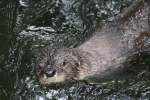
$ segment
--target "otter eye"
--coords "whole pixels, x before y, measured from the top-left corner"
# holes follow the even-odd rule
[[[63,66],[67,65],[66,64],[65,60],[63,63]]]
[[[41,70],[43,68],[40,66],[38,66],[38,69]]]

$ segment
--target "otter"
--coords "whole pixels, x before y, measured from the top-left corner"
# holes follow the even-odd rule
[[[98,80],[102,80],[115,78],[122,75],[124,70],[126,66],[123,64],[132,58],[132,56],[140,52],[145,50],[149,50],[150,44],[149,46],[150,34],[149,36],[149,31],[150,25],[148,20],[149,20],[150,11],[149,6],[149,1],[147,0],[137,0],[128,8],[127,8],[125,12],[117,16],[112,22],[107,24],[100,30],[99,29],[94,33],[93,37],[81,45],[76,48],[59,48],[61,49],[54,48],[50,48],[46,49],[37,57],[35,71],[36,69],[36,74],[38,79],[42,85],[47,86],[58,86],[63,85],[69,83],[73,83],[77,81],[84,80],[91,81]],[[147,45],[145,46],[144,44],[149,44]],[[139,43],[140,45],[136,45]],[[142,35],[145,34],[146,32],[146,35]],[[142,43],[143,46],[141,46]],[[147,37],[145,38],[142,37]]]

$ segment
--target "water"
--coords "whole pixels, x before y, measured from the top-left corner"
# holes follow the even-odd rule
[[[36,79],[34,72],[34,61],[35,57],[39,52],[43,48],[48,46],[53,47],[68,47],[73,48],[80,44],[85,40],[92,34],[88,34],[95,29],[99,23],[104,23],[106,19],[111,20],[115,14],[119,13],[121,9],[129,4],[130,0],[125,2],[109,0],[107,2],[95,0],[89,0],[88,2],[84,2],[76,0],[71,1],[67,0],[37,0],[1,0],[0,3],[0,100],[46,100],[50,99],[57,100],[79,100],[77,99],[84,100],[106,100],[131,100],[135,98],[142,100],[147,100],[150,98],[150,94],[149,92],[150,88],[148,79],[149,79],[148,75],[146,74],[149,69],[148,67],[150,65],[149,60],[150,56],[144,55],[144,60],[139,60],[144,63],[136,63],[131,66],[141,66],[143,67],[139,67],[141,72],[136,80],[131,79],[127,80],[113,80],[108,82],[93,84],[88,84],[81,82],[74,84],[71,88],[66,87],[62,89],[55,90],[42,87]],[[83,9],[92,4],[91,8]],[[108,5],[106,10],[105,3]],[[143,66],[147,66],[146,68]]]

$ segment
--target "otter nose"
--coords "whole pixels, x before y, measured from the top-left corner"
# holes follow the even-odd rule
[[[55,75],[56,71],[55,69],[51,68],[47,68],[45,72],[47,77],[51,77]]]

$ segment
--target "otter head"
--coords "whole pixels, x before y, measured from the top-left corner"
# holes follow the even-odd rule
[[[79,68],[78,70],[81,60],[79,60],[80,58],[78,54],[75,50],[71,49],[49,49],[45,51],[44,52],[37,60],[36,66],[35,70],[36,70],[37,77],[41,84],[47,86],[53,86],[53,85],[57,86],[68,83],[73,82],[77,80],[78,80],[78,76]]]

